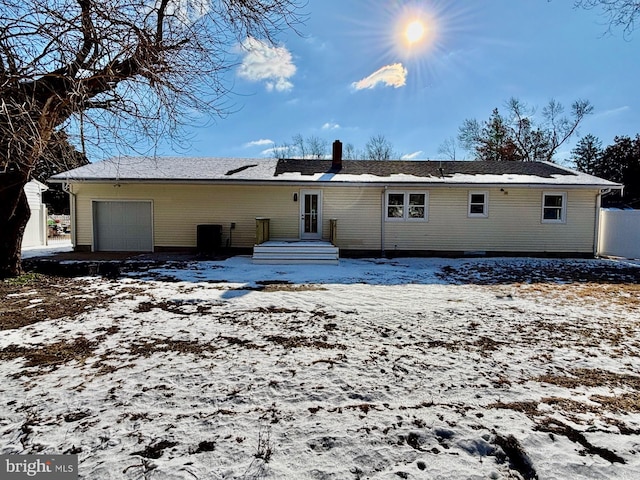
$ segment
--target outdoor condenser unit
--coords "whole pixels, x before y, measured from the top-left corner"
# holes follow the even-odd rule
[[[202,224],[197,226],[197,252],[203,254],[211,254],[220,253],[222,246],[222,225],[212,224]]]

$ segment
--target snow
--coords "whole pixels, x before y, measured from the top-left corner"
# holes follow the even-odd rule
[[[285,183],[298,184],[325,182],[340,184],[350,183],[391,185],[395,183],[420,184],[435,186],[469,185],[554,186],[592,188],[621,188],[620,184],[546,162],[540,162],[552,166],[554,171],[565,170],[565,174],[556,173],[550,176],[518,173],[472,174],[454,173],[450,172],[445,176],[424,174],[420,176],[404,173],[395,173],[388,175],[379,175],[374,173],[358,174],[320,172],[310,175],[300,172],[292,171],[276,174],[278,160],[265,158],[211,158],[177,157],[119,157],[82,166],[70,171],[54,175],[51,180],[59,182],[80,182],[89,180],[108,181],[146,181],[153,180],[163,182],[197,181],[202,182],[221,181],[225,182],[248,181],[255,181],[279,184]],[[516,163],[509,167],[520,170],[523,166]],[[503,164],[496,170],[503,170]],[[393,162],[381,161],[388,165]],[[445,166],[452,163],[444,161]]]
[[[435,176],[416,176],[408,174],[394,174],[387,176],[378,176],[374,174],[348,174],[342,173],[338,174],[318,173],[311,175],[304,175],[294,172],[286,172],[278,176],[279,180],[294,182],[300,181],[366,184],[416,184],[433,186],[486,185],[507,186],[516,187],[543,186],[620,188],[619,184],[579,172],[563,175],[554,174],[550,177],[544,177],[535,175],[513,174],[463,174],[457,173],[449,174],[445,177]]]
[[[80,478],[95,480],[120,479],[508,479],[527,478],[527,462],[541,479],[632,479],[640,469],[640,410],[638,403],[640,360],[639,290],[629,286],[567,281],[563,276],[548,282],[486,282],[486,272],[508,269],[583,271],[621,264],[602,260],[468,259],[342,259],[338,266],[254,265],[247,256],[220,261],[177,262],[131,272],[114,281],[95,277],[75,279],[90,293],[107,298],[78,316],[40,322],[0,333],[0,351],[12,345],[26,347],[85,339],[92,345],[88,354],[60,364],[28,366],[24,357],[3,360],[0,369],[0,454],[78,452]],[[623,462],[608,460],[558,432],[559,424],[580,432],[590,444],[616,454]],[[512,435],[526,455],[523,467],[503,444]],[[624,412],[604,400],[635,400]],[[535,416],[515,407],[528,403],[538,407]],[[551,380],[583,378],[571,384]]]
[[[60,253],[69,252],[73,251],[73,246],[70,240],[67,242],[56,242],[50,245],[44,246],[23,247],[21,253],[23,259],[46,256],[51,256]]]

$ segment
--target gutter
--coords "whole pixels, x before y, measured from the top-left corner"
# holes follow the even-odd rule
[[[384,188],[447,188],[456,187],[479,188],[502,188],[506,187],[515,188],[559,188],[568,190],[575,189],[599,189],[622,190],[625,186],[617,184],[580,184],[542,183],[514,183],[508,182],[500,183],[448,182],[444,181],[424,182],[382,182],[360,181],[330,181],[293,179],[289,180],[262,180],[240,179],[235,180],[215,179],[204,180],[200,179],[143,179],[107,178],[93,179],[68,178],[64,179],[48,179],[49,183],[75,183],[98,184],[112,183],[125,184],[177,184],[210,185],[232,185],[307,186],[312,185],[316,187],[345,186],[369,187],[384,186]]]

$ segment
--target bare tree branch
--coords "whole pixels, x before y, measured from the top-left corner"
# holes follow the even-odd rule
[[[625,37],[629,37],[636,28],[636,22],[640,13],[640,1],[636,0],[576,0],[574,4],[576,8],[593,9],[600,9],[606,18],[609,25],[609,32],[612,27],[621,28]]]
[[[193,114],[200,119],[226,115],[229,109],[227,102],[230,89],[223,76],[237,63],[234,48],[249,36],[269,42],[284,28],[298,26],[303,0],[1,0],[0,5],[0,165],[4,166],[5,173],[0,173],[0,225],[11,224],[13,229],[9,234],[4,227],[0,233],[0,277],[10,270],[16,271],[16,240],[27,222],[20,185],[29,180],[41,162],[51,161],[51,156],[44,155],[58,131],[82,124],[83,141],[102,149],[106,139],[131,151],[143,136],[152,143],[159,138],[170,138],[177,142],[186,137],[184,129]],[[9,268],[6,258],[13,258],[14,266]]]

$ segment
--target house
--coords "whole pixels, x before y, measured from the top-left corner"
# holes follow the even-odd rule
[[[91,164],[54,176],[51,181],[66,183],[71,196],[74,243],[76,250],[163,251],[193,249],[199,246],[198,225],[212,225],[214,242],[238,252],[248,251],[267,240],[277,240],[333,243],[343,255],[435,255],[473,253],[500,254],[542,254],[592,256],[595,252],[601,196],[623,186],[550,163],[524,162],[428,161],[343,161],[340,142],[335,142],[332,160],[212,158],[152,158],[122,157]],[[298,243],[310,249],[313,243]]]
[[[42,201],[42,193],[49,189],[46,185],[36,180],[32,180],[24,186],[24,191],[26,195],[31,214],[25,229],[22,242],[22,248],[31,247],[43,246],[47,244],[47,208]]]

